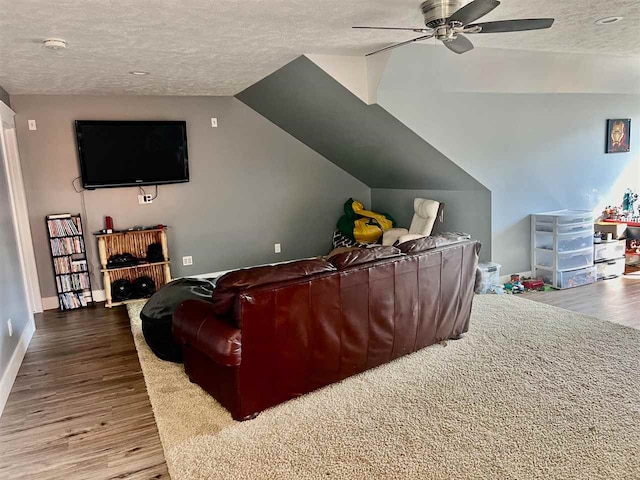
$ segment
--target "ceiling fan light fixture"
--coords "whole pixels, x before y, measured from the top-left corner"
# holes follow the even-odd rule
[[[613,24],[618,23],[624,19],[624,17],[620,16],[610,16],[612,17],[607,17],[599,19],[595,21],[595,25],[602,26],[612,25]]]

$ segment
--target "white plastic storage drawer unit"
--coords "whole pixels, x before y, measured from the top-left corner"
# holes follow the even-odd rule
[[[593,216],[590,211],[574,210],[562,210],[532,215],[531,220],[532,258],[532,271],[535,277],[542,278],[545,282],[556,288],[568,288],[593,282],[586,281],[591,278],[595,281],[593,236],[594,232]]]

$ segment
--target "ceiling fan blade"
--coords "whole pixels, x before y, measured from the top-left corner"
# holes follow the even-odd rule
[[[390,27],[382,27],[360,26],[354,26],[353,29],[364,29],[387,30],[395,30],[410,31],[418,33],[430,33],[434,30],[427,28],[412,28]]]
[[[444,45],[449,49],[454,52],[458,54],[462,54],[474,49],[473,44],[467,38],[460,34],[458,34],[456,38],[452,40],[448,41],[443,41]]]
[[[469,33],[490,33],[513,32],[533,30],[544,29],[550,28],[554,22],[554,18],[546,18],[542,19],[523,19],[488,22],[469,25],[465,28],[481,27],[479,32],[466,32]]]
[[[399,47],[408,44],[428,39],[433,37],[433,33],[430,34],[410,40],[392,45],[381,49],[370,53],[365,55],[365,56],[369,56],[374,55],[381,52]]]
[[[466,25],[477,20],[486,15],[500,5],[500,1],[496,0],[475,0],[456,11],[448,20],[448,22],[459,22],[463,25]]]

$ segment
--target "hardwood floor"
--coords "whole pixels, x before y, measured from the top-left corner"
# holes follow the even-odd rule
[[[5,479],[164,479],[169,478],[159,438],[129,326],[126,310],[122,307],[107,309],[99,307],[64,313],[53,311],[37,316],[37,330],[28,351],[0,421],[0,478]],[[571,290],[524,294],[525,298],[595,316],[640,329],[640,276],[628,276]]]
[[[101,306],[70,312],[49,311],[36,317],[37,329],[0,420],[0,479],[169,479],[157,430],[130,330],[128,316],[124,307],[108,309]]]
[[[522,294],[524,298],[582,313],[627,326],[640,329],[640,272],[618,278],[599,282],[589,285],[567,290],[544,292],[534,292]]]

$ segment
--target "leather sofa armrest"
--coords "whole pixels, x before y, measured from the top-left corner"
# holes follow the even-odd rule
[[[201,300],[186,300],[179,305],[173,316],[172,330],[174,338],[180,346],[190,345],[213,360],[221,365],[233,367],[239,366],[241,362],[241,331],[215,315],[213,305],[209,302]]]
[[[384,232],[382,242],[383,246],[392,246],[401,236],[409,233],[408,229],[404,228],[394,228]]]
[[[398,244],[401,244],[405,242],[422,238],[426,237],[426,235],[420,234],[407,234],[400,236],[398,239]]]

